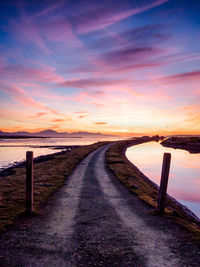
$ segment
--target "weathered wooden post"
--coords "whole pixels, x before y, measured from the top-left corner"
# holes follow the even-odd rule
[[[27,214],[31,214],[33,211],[33,152],[31,151],[27,151],[26,154],[26,212]]]
[[[158,212],[159,214],[163,214],[164,212],[166,197],[168,181],[169,173],[171,158],[171,153],[164,153],[163,158],[163,162],[161,176],[160,186],[158,202]]]

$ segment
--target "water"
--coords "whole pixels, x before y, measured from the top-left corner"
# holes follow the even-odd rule
[[[121,137],[109,137],[104,136],[102,137],[94,137],[72,138],[41,138],[19,139],[4,139],[0,140],[0,170],[10,166],[14,163],[24,161],[25,159],[26,151],[30,150],[34,152],[34,157],[50,154],[61,151],[62,149],[45,148],[41,148],[38,146],[62,146],[81,145],[85,145],[92,144],[99,141],[104,141],[119,140]]]
[[[172,161],[171,165],[168,189],[169,194],[174,197],[189,208],[200,218],[200,196],[199,192],[200,178],[200,154],[191,154],[188,152],[180,149],[166,148],[155,142],[149,142],[144,144],[139,145],[128,148],[126,154],[129,160],[132,162],[152,180],[159,185],[162,162],[162,157],[164,152],[170,152],[172,155]],[[38,146],[59,146],[82,145],[86,145],[101,141],[108,141],[119,140],[120,137],[87,137],[82,138],[54,138],[20,139],[8,139],[0,140],[0,169],[8,167],[15,162],[20,162],[25,160],[26,151],[29,150],[33,151],[35,157],[54,153],[63,150],[61,149],[57,150],[50,148],[41,148]]]
[[[186,206],[196,214],[200,219],[200,196],[199,192],[200,180],[200,153],[196,154],[191,154],[185,150],[169,148],[164,147],[158,143],[153,142],[146,143],[128,148],[126,154],[127,158],[135,165],[148,177],[157,184],[160,185],[160,180],[162,164],[163,153],[168,152],[172,154],[170,171],[168,187],[168,192],[171,196],[175,198],[181,203]]]

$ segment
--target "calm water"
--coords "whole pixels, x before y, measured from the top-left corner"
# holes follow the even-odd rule
[[[191,154],[185,150],[169,148],[164,147],[158,143],[154,142],[150,142],[143,144],[139,145],[128,148],[126,154],[127,158],[143,172],[147,176],[157,184],[160,185],[160,180],[162,164],[162,158],[164,152],[168,152],[172,154],[170,172],[168,188],[168,193],[190,209],[200,218],[200,191],[199,193],[200,185],[200,153],[196,154]]]
[[[142,144],[128,148],[126,154],[129,160],[132,162],[152,180],[159,185],[162,162],[162,157],[164,152],[170,152],[172,155],[172,159],[168,189],[169,194],[174,197],[189,208],[200,218],[200,196],[199,192],[200,180],[200,154],[190,154],[189,152],[182,150],[162,147],[159,143],[153,142]],[[119,137],[90,137],[88,138],[51,138],[25,139],[15,140],[17,139],[0,140],[0,169],[6,168],[15,162],[19,162],[25,160],[25,155],[27,150],[32,150],[34,153],[34,157],[42,155],[51,154],[62,150],[55,150],[51,148],[44,148],[32,147],[35,146],[44,146],[75,145],[85,145],[94,143],[100,141],[119,140]]]
[[[26,151],[29,150],[33,151],[35,157],[42,155],[45,155],[54,153],[62,150],[63,149],[57,150],[58,149],[55,150],[51,148],[43,148],[33,147],[36,146],[57,146],[62,145],[60,146],[81,145],[86,145],[94,143],[100,141],[118,140],[121,138],[119,137],[91,137],[87,138],[83,137],[85,138],[44,138],[22,139],[4,139],[0,140],[0,169],[2,169],[8,167],[14,163],[15,162],[19,162],[25,160]]]

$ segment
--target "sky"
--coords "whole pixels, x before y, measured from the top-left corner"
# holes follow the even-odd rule
[[[195,0],[122,0],[67,0],[59,1],[45,0],[41,1],[9,0],[1,0],[0,7],[0,131],[24,131],[34,132],[39,130],[50,129],[62,132],[84,131],[126,135],[155,134],[200,134],[200,2]]]

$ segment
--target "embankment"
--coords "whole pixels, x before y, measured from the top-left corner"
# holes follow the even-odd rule
[[[39,205],[45,201],[49,196],[63,184],[66,179],[73,171],[77,164],[91,152],[101,146],[109,142],[99,142],[94,144],[85,146],[78,147],[70,151],[63,153],[58,153],[51,155],[41,157],[35,160],[34,165],[34,213],[38,210]],[[6,171],[0,172],[0,231],[5,230],[5,227],[13,223],[16,217],[17,217],[25,212],[25,177],[26,175],[25,164],[21,164]]]
[[[156,213],[157,204],[158,196],[158,186],[154,183],[147,177],[133,164],[126,158],[125,153],[126,149],[130,146],[135,145],[142,143],[142,141],[138,140],[132,141],[119,141],[114,145],[110,147],[106,154],[106,160],[108,167],[116,177],[140,199],[148,204],[150,208],[151,212],[158,216]],[[166,203],[165,216],[171,219],[185,228],[191,233],[193,238],[200,240],[200,222],[196,216],[185,207],[178,202],[174,199],[168,195]]]

